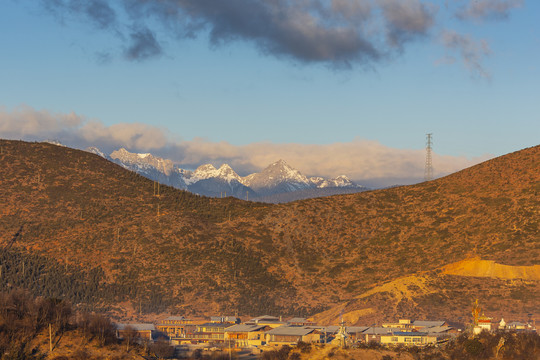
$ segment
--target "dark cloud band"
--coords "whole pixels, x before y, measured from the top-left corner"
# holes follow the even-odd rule
[[[434,9],[419,0],[230,0],[225,1],[205,0],[120,0],[113,1],[94,0],[43,0],[47,9],[57,14],[83,17],[99,29],[113,30],[126,44],[125,57],[130,60],[143,60],[162,54],[161,38],[155,34],[165,33],[176,38],[194,37],[202,32],[208,33],[213,44],[222,44],[232,41],[243,41],[253,44],[264,54],[291,59],[300,62],[326,63],[333,66],[370,65],[388,57],[397,49],[401,49],[405,43],[428,33],[434,22]]]

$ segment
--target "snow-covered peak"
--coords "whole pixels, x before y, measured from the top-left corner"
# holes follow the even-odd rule
[[[217,170],[220,178],[224,178],[225,179],[229,182],[233,180],[238,180],[236,181],[241,182],[241,178],[228,164],[224,164]]]
[[[284,160],[280,160],[273,163],[263,170],[262,172],[249,175],[243,178],[244,185],[248,186],[256,190],[267,189],[279,187],[283,187],[285,191],[293,191],[313,187],[313,184],[302,174],[297,170],[288,165]]]
[[[149,153],[138,154],[129,152],[124,148],[120,148],[119,150],[113,151],[109,156],[125,167],[127,166],[131,169],[133,167],[137,167],[142,169],[150,167],[154,168],[160,172],[164,173],[166,175],[170,175],[173,170],[174,165],[171,160],[156,157]]]
[[[234,180],[241,182],[241,177],[227,164],[223,164],[218,170],[211,164],[206,164],[200,166],[193,172],[189,178],[186,178],[186,182],[189,184],[197,183],[195,182],[202,180],[215,178],[223,180],[229,183]]]
[[[104,158],[108,158],[99,148],[95,147],[89,147],[84,151],[95,154]]]
[[[206,165],[202,165],[197,168],[194,173],[206,173],[213,172],[217,170],[212,164],[204,164]]]
[[[309,180],[319,188],[331,188],[329,187],[335,188],[337,187],[342,188],[346,187],[348,188],[361,187],[353,182],[345,175],[341,175],[337,177],[332,179],[325,179],[321,177],[311,177]]]

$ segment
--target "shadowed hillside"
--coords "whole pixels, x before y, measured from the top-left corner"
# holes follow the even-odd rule
[[[160,185],[159,196],[153,182],[89,153],[53,145],[2,140],[0,158],[0,232],[4,247],[4,263],[0,287],[21,286],[38,293],[56,286],[55,296],[65,296],[79,304],[105,309],[135,309],[140,312],[219,313],[237,311],[241,314],[312,314],[333,305],[348,303],[377,285],[401,278],[437,270],[446,265],[474,257],[504,265],[527,266],[540,265],[540,245],[538,233],[540,147],[530,148],[489,161],[441,179],[416,185],[274,205],[241,201],[233,198],[209,199]],[[371,317],[378,319],[402,314],[409,305],[425,313],[439,300],[434,296],[417,301],[393,298],[375,303]],[[500,308],[501,312],[517,318],[538,309],[538,301],[529,299],[525,290],[512,298],[519,306]],[[452,280],[463,276],[448,274],[434,279],[434,289],[448,288],[448,297],[463,283]],[[70,283],[75,278],[81,285],[92,283],[96,290],[91,294],[70,294],[59,285],[39,285]],[[471,296],[482,296],[474,292],[461,296],[460,305],[446,310],[448,316],[466,316]],[[478,289],[494,285],[503,292],[507,284],[468,276]],[[515,279],[534,293],[538,292],[539,281]],[[18,259],[25,259],[35,280],[27,280]],[[10,240],[22,225],[22,235],[9,247]],[[497,309],[495,297],[489,301]]]

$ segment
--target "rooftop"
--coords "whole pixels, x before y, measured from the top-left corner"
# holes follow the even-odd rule
[[[262,329],[266,327],[266,325],[245,324],[237,324],[239,325],[234,325],[226,329],[227,332],[248,332],[257,331]]]
[[[295,327],[287,326],[281,326],[276,328],[275,328],[266,332],[267,334],[274,335],[295,336],[303,336],[311,333],[318,330],[314,329],[305,327],[301,327],[293,326]]]
[[[443,326],[445,322],[446,321],[422,321],[416,320],[413,322],[413,326],[420,327],[430,327]]]
[[[219,323],[209,322],[211,323],[207,323],[203,324],[197,326],[200,327],[218,327],[227,328],[235,325],[231,324],[232,323]]]
[[[116,329],[121,331],[126,330],[128,327],[137,331],[155,331],[156,329],[154,325],[154,324],[139,323],[131,324],[124,324],[119,323],[115,324]]]
[[[428,334],[424,332],[402,332],[396,331],[398,332],[394,332],[390,335],[397,336],[425,336]]]

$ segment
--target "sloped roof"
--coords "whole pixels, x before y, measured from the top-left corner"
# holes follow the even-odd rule
[[[289,323],[304,323],[309,321],[305,318],[301,317],[296,317],[292,318],[286,321]]]
[[[291,326],[281,326],[276,328],[275,328],[266,332],[268,334],[272,335],[295,336],[305,336],[317,330],[315,329],[303,327]]]
[[[330,326],[322,327],[312,326],[308,326],[309,328],[313,328],[318,329],[323,332],[325,331],[328,333],[335,333],[339,330],[340,326]],[[348,333],[359,333],[363,332],[368,329],[369,329],[369,327],[361,326],[353,326],[349,327],[346,327],[347,334]]]
[[[422,321],[416,320],[413,322],[413,326],[424,327],[430,327],[443,326],[445,322],[446,321],[438,321],[440,320],[434,321]]]
[[[346,327],[346,331],[349,333],[359,333],[363,332],[369,328],[370,327],[360,326],[358,327]]]
[[[257,331],[266,327],[266,325],[261,325],[243,324],[239,324],[230,327],[226,329],[226,332],[248,332]]]
[[[388,335],[399,336],[425,336],[428,334],[425,332],[403,332],[398,331]]]
[[[279,318],[277,317],[266,315],[262,315],[264,316],[260,316],[252,319],[248,322],[259,322],[264,321],[279,322]]]
[[[122,324],[119,323],[115,324],[116,329],[121,331],[124,330],[129,327],[137,331],[155,331],[156,329],[154,325],[154,324],[139,323],[129,324]]]
[[[404,330],[400,328],[376,327],[367,327],[363,332],[363,334],[372,335],[385,335],[390,334],[394,332],[398,332]]]
[[[424,329],[424,331],[428,332],[430,334],[438,334],[446,332],[454,328],[450,327],[451,326],[435,326],[437,327],[432,327]]]
[[[215,323],[212,322],[203,324],[199,325],[196,326],[200,327],[220,327],[227,328],[233,326],[235,326],[230,323]]]

